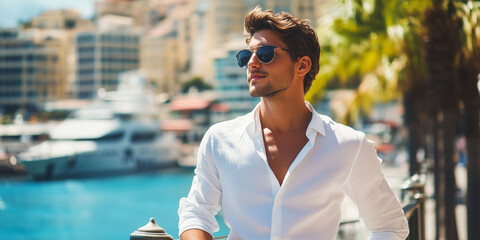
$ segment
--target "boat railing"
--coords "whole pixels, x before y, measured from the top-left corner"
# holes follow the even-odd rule
[[[425,174],[415,175],[406,180],[401,189],[401,199],[404,204],[403,209],[405,215],[408,221],[410,233],[406,240],[425,240],[425,178]],[[131,240],[148,240],[152,239],[165,240],[173,240],[173,238],[165,232],[162,228],[158,226],[152,218],[148,224],[129,235]],[[366,231],[358,228],[361,223],[359,219],[354,219],[350,220],[345,220],[341,222],[337,234],[337,239],[365,239]],[[220,237],[215,237],[212,239],[227,239],[228,236],[222,236]]]

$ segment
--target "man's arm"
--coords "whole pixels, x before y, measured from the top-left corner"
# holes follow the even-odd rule
[[[195,170],[195,174],[190,191],[187,197],[180,199],[178,214],[179,214],[179,235],[186,239],[211,239],[212,233],[220,230],[215,215],[221,210],[221,185],[219,179],[219,175],[215,163],[213,155],[215,147],[209,129],[203,138],[199,147],[197,162],[197,166]],[[199,234],[197,233],[190,238],[186,238],[197,231],[183,235],[189,230],[201,230],[207,232]],[[210,236],[210,238],[195,238],[198,236]]]
[[[373,146],[373,142],[369,141],[363,134],[357,155],[346,187],[346,192],[357,205],[360,217],[363,219],[366,227],[370,233],[370,240],[385,239],[406,239],[409,233],[408,224],[403,212],[401,205],[385,179],[381,169],[380,161]]]
[[[189,229],[182,233],[180,237],[181,240],[213,240],[213,237],[208,233],[202,230],[198,229]]]

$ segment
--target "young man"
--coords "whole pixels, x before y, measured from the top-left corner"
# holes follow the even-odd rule
[[[345,193],[358,205],[359,213],[370,233],[370,239],[405,239],[409,231],[401,206],[392,192],[381,171],[380,163],[372,144],[362,133],[334,122],[330,118],[317,114],[310,104],[304,100],[304,95],[308,90],[319,69],[320,47],[315,33],[306,20],[300,20],[287,13],[274,13],[256,8],[245,17],[245,28],[249,35],[247,39],[248,48],[236,54],[239,67],[246,67],[249,90],[252,96],[261,97],[261,101],[252,112],[244,116],[212,126],[202,140],[199,151],[196,172],[188,198],[180,199],[179,217],[179,232],[183,240],[212,239],[212,233],[219,230],[214,215],[222,209],[225,222],[230,229],[229,240],[291,239],[296,240],[335,239],[341,217],[341,206]]]

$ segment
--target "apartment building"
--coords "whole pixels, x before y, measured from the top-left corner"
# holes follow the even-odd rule
[[[126,71],[138,69],[139,67],[138,52],[140,35],[140,31],[133,28],[113,28],[105,31],[98,30],[78,32],[75,38],[76,60],[76,75],[72,92],[74,98],[81,99],[91,99],[97,97],[97,91],[102,88],[108,91],[117,90],[119,74]]]
[[[0,29],[0,113],[5,114],[7,113],[12,114],[17,110],[21,108],[28,114],[36,109],[44,102],[68,97],[67,74],[67,58],[71,34],[67,31],[30,29],[26,30],[14,29]]]
[[[59,10],[53,10],[45,11],[38,15],[32,18],[30,22],[31,28],[36,29],[64,29],[62,30],[85,28],[89,28],[93,27],[92,21],[87,19],[83,19],[79,13],[75,10],[67,9],[61,9]]]
[[[169,9],[163,19],[159,21],[156,25],[143,35],[140,42],[140,68],[151,85],[155,86],[156,92],[161,92],[173,95],[179,92],[181,87],[181,83],[188,80],[191,76],[189,73],[192,65],[192,41],[196,41],[195,32],[196,27],[192,16],[196,7],[196,1],[157,1],[156,3],[163,6],[154,9]]]
[[[171,7],[187,0],[101,0],[95,2],[95,17],[100,18],[110,15],[131,17],[133,20],[133,26],[147,31],[155,26],[160,21],[165,18],[166,14],[169,12]]]

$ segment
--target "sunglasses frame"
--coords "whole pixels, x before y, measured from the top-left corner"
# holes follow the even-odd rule
[[[243,68],[247,67],[248,63],[253,55],[253,54],[258,52],[262,47],[273,47],[273,56],[271,60],[267,62],[262,61],[257,55],[258,60],[264,64],[268,64],[272,62],[275,58],[276,53],[276,49],[280,49],[285,51],[296,56],[298,55],[294,52],[288,49],[282,48],[277,46],[267,45],[263,45],[253,49],[244,49],[240,51],[236,54],[237,63],[239,67]],[[239,54],[240,54],[245,51],[250,52],[250,56],[247,62],[244,66],[241,66],[239,62]]]

